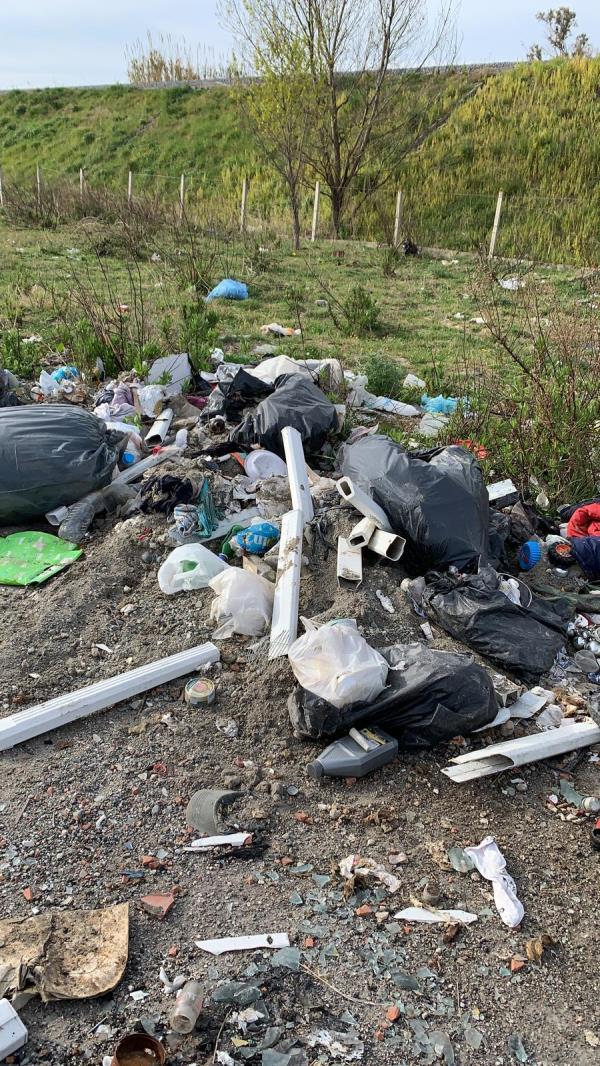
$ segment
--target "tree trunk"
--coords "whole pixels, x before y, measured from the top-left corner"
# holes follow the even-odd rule
[[[340,238],[341,234],[341,221],[344,203],[344,198],[343,191],[338,188],[330,189],[332,213],[332,221],[335,238]]]
[[[293,251],[298,252],[300,249],[300,236],[301,232],[300,221],[300,208],[297,194],[295,190],[291,194],[292,226]]]

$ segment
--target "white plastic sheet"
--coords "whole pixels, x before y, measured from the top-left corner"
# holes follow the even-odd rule
[[[270,623],[273,609],[274,588],[271,583],[248,571],[232,567],[228,567],[209,582],[209,587],[217,594],[211,606],[211,618],[222,624],[212,636],[217,639],[225,639],[235,633],[248,636],[261,636]]]
[[[170,595],[183,591],[191,591],[206,588],[211,580],[223,571],[229,566],[214,553],[199,543],[192,543],[175,548],[158,570],[158,581],[161,592]]]

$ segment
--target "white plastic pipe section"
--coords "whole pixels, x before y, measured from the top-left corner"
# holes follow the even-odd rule
[[[442,773],[456,782],[463,782],[487,776],[591,745],[600,742],[600,728],[592,721],[559,726],[548,731],[492,745],[482,749],[464,754],[451,760],[452,765],[443,769]]]
[[[364,492],[347,477],[342,477],[336,483],[336,487],[342,498],[353,506],[364,516],[373,520],[377,528],[389,533],[393,532],[385,512]]]
[[[0,752],[39,735],[108,707],[203,667],[220,659],[219,649],[210,642],[126,672],[18,712],[0,721]]]
[[[153,424],[145,438],[145,443],[148,445],[162,444],[168,432],[175,413],[171,408],[165,408]]]
[[[282,431],[282,436],[293,510],[302,510],[305,523],[311,522],[314,512],[301,436],[298,430],[292,427],[285,427]]]
[[[297,636],[304,522],[304,515],[302,509],[288,511],[282,518],[281,533],[269,649],[269,660],[288,654],[289,648]]]
[[[348,538],[349,544],[357,548],[366,548],[392,561],[399,561],[404,551],[406,543],[405,539],[395,534],[378,528],[374,519],[365,517],[352,530]]]

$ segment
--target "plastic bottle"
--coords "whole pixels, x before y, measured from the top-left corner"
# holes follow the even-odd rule
[[[359,730],[353,728],[348,736],[335,741],[324,750],[314,761],[307,765],[307,774],[314,779],[320,779],[324,776],[349,777],[360,778],[393,760],[398,753],[398,741],[380,729],[370,727]]]
[[[190,979],[177,993],[175,1005],[171,1014],[170,1023],[173,1030],[178,1033],[185,1034],[191,1033],[195,1026],[202,1007],[202,988],[200,982]]]

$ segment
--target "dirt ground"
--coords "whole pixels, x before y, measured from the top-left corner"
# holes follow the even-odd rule
[[[294,680],[286,659],[268,663],[265,647],[248,638],[221,641],[221,663],[211,669],[218,697],[210,708],[193,708],[182,700],[183,679],[21,745],[0,755],[0,902],[2,918],[27,917],[54,908],[80,910],[130,902],[130,947],[126,974],[113,993],[97,999],[42,1003],[34,998],[20,1010],[30,1041],[11,1061],[39,1066],[104,1062],[124,1034],[141,1027],[164,1040],[169,1066],[235,1061],[280,1066],[336,1062],[330,1050],[308,1042],[320,1030],[346,1032],[363,1042],[341,1053],[384,1066],[441,1062],[490,1066],[526,1061],[541,1066],[591,1066],[599,1061],[600,1028],[597,915],[600,904],[599,855],[589,847],[590,820],[566,805],[552,812],[545,799],[558,788],[559,762],[538,763],[511,773],[457,786],[439,772],[457,748],[446,744],[422,756],[402,754],[392,765],[350,786],[343,781],[313,782],[304,769],[321,747],[293,739],[286,707]],[[212,639],[209,590],[166,597],[158,588],[156,570],[167,554],[164,518],[144,515],[96,531],[78,562],[43,586],[26,589],[0,588],[2,672],[0,693],[2,715]],[[403,567],[369,563],[359,592],[337,589],[334,554],[319,540],[302,583],[301,615],[324,618],[354,616],[366,639],[375,646],[423,638],[417,617],[400,589]],[[227,817],[255,835],[252,846],[224,856],[184,852],[194,834],[186,825],[185,806],[196,789],[226,786],[244,790]],[[490,884],[475,873],[457,874],[445,859],[449,847],[478,844],[489,833],[498,840],[526,911],[522,927],[510,931],[497,916]],[[479,919],[448,943],[441,926],[407,925],[393,917],[397,910],[421,898],[426,882],[439,884],[442,906],[473,910]],[[171,980],[178,975],[199,979],[206,1002],[196,1029],[189,1037],[172,1033],[168,1022],[174,999],[158,977],[162,966]],[[283,958],[262,951],[211,957],[194,945],[197,939],[262,932],[286,932],[297,952]],[[398,876],[402,885],[393,895],[375,883],[345,891],[337,864],[352,853],[376,860]],[[585,795],[600,794],[599,763],[588,750],[566,760],[576,788]],[[163,922],[141,910],[140,896],[177,887],[175,905]],[[546,932],[555,940],[539,965],[526,960],[526,941]],[[251,1004],[264,1016],[244,1033],[233,1014]],[[234,719],[239,735],[230,739],[216,725],[219,718]],[[374,594],[380,588],[392,599],[396,614],[386,613]],[[453,647],[435,626],[433,647]]]

